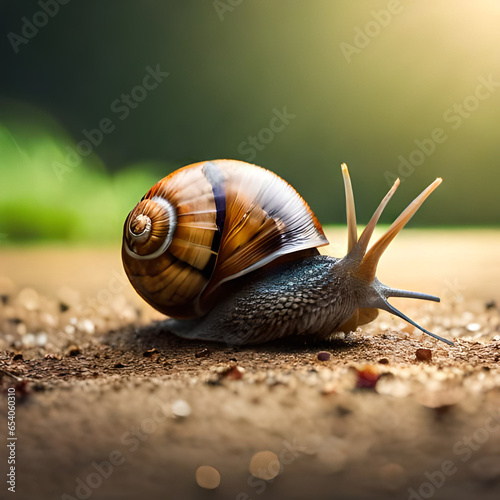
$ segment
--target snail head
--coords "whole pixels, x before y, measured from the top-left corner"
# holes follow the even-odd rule
[[[433,182],[418,196],[410,204],[393,223],[386,232],[368,250],[368,245],[377,223],[385,207],[400,184],[399,177],[395,182],[380,204],[358,239],[354,200],[351,182],[347,166],[343,163],[342,168],[346,197],[346,205],[348,229],[348,252],[341,262],[348,270],[358,289],[360,299],[359,308],[384,310],[406,321],[427,334],[450,345],[455,345],[449,340],[441,337],[425,329],[405,315],[388,302],[389,297],[403,297],[440,302],[439,297],[422,293],[391,288],[381,283],[376,277],[376,271],[378,263],[382,255],[392,241],[417,211],[430,194],[441,184],[442,179],[438,178]],[[372,314],[371,319],[375,318]]]

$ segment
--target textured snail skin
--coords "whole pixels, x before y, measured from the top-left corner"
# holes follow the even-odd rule
[[[340,260],[332,257],[318,255],[298,261],[286,263],[275,267],[271,272],[265,271],[257,272],[239,281],[236,291],[220,303],[201,321],[188,323],[172,320],[166,322],[165,327],[180,336],[187,338],[224,342],[236,345],[261,343],[293,335],[313,335],[320,338],[325,338],[338,330],[341,325],[353,315],[358,306],[356,292],[344,278],[344,273],[339,270]]]

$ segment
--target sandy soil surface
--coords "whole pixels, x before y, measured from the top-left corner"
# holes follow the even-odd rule
[[[456,341],[451,348],[426,336],[383,312],[375,322],[353,333],[318,344],[304,339],[245,348],[181,340],[162,329],[161,316],[140,300],[124,278],[118,249],[5,248],[0,251],[0,385],[4,397],[15,390],[15,447],[16,497],[22,499],[139,499],[230,498],[234,499],[365,498],[500,498],[500,260],[500,231],[428,231],[406,230],[397,238],[381,263],[378,275],[384,284],[441,295],[442,304],[397,300],[393,303],[430,330]],[[9,466],[7,397],[0,398],[0,471],[4,479]],[[339,256],[345,249],[345,232],[332,231],[328,238],[335,243],[326,252]],[[2,478],[0,498],[9,498],[8,483]]]

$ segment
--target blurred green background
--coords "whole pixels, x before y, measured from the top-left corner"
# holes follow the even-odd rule
[[[497,226],[500,222],[499,188],[500,184],[500,3],[496,0],[387,1],[275,0],[195,0],[171,1],[73,0],[64,5],[55,0],[2,2],[0,19],[2,75],[0,82],[0,235],[2,243],[49,240],[106,243],[120,241],[124,218],[153,183],[180,166],[205,159],[232,158],[259,164],[283,176],[302,194],[324,224],[343,223],[345,216],[340,164],[348,163],[353,181],[359,221],[365,223],[396,176],[402,176],[403,183],[381,220],[391,222],[410,200],[438,175],[445,181],[410,224],[414,226]]]

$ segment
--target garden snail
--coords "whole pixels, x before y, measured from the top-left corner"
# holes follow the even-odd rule
[[[175,171],[153,186],[127,217],[124,228],[122,255],[125,270],[133,287],[154,308],[173,318],[167,322],[167,329],[182,337],[238,344],[258,343],[291,335],[312,335],[323,338],[337,331],[350,331],[373,320],[381,309],[400,317],[426,333],[449,344],[453,343],[426,330],[389,304],[389,297],[403,297],[439,301],[435,296],[389,288],[378,281],[375,274],[380,257],[390,243],[442,180],[437,178],[405,209],[382,237],[367,250],[370,239],[381,213],[399,185],[399,179],[393,184],[358,239],[353,195],[347,165],[341,165],[346,197],[348,232],[348,253],[341,259],[320,255],[316,248],[328,244],[320,224],[307,204],[288,183],[270,171],[244,162],[231,160],[216,160],[192,164]]]

